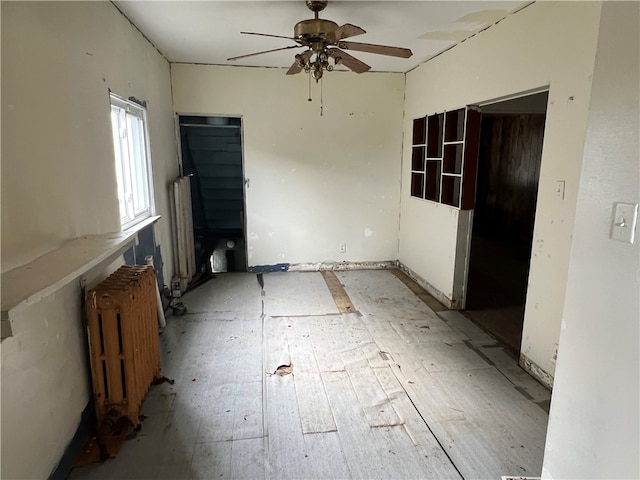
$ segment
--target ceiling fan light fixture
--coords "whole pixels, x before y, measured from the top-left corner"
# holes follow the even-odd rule
[[[313,64],[313,69],[311,73],[313,78],[317,81],[321,79],[323,75],[323,71],[322,64],[316,60]]]

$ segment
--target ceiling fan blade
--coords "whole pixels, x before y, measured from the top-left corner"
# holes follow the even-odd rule
[[[410,49],[380,45],[342,41],[338,41],[338,47],[342,49],[358,51],[383,55],[399,57],[404,58],[408,58],[412,56],[412,52]]]
[[[347,23],[339,27],[335,30],[328,33],[325,37],[326,41],[330,44],[335,44],[342,39],[348,38],[366,33],[366,31],[359,27],[352,24]]]
[[[331,48],[327,50],[328,55],[333,58],[336,64],[345,66],[353,71],[357,73],[363,73],[370,70],[370,66],[352,56],[336,48]]]
[[[286,75],[292,75],[300,73],[303,69],[303,67],[296,62],[294,62],[291,66],[286,73]]]
[[[234,57],[228,58],[227,61],[237,60],[240,59],[253,56],[272,52],[284,50],[294,48],[300,48],[303,46],[299,45],[293,45],[291,46],[290,46],[279,48],[263,51],[252,53]]]
[[[297,41],[297,39],[293,37],[290,37],[278,35],[269,34],[252,32],[239,32],[242,34],[253,35],[270,37],[277,38],[289,39],[290,40]]]

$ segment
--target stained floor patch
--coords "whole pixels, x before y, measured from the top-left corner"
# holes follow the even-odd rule
[[[328,271],[320,271],[323,277],[340,313],[355,313],[356,309],[341,283],[333,271],[326,270]]]
[[[432,310],[436,312],[448,310],[446,306],[442,305],[436,298],[431,295],[423,288],[414,281],[407,275],[399,269],[390,269],[391,274],[392,273],[406,286],[425,304]]]

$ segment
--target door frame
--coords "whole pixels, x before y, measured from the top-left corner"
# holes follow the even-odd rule
[[[242,230],[244,241],[244,255],[247,260],[247,269],[249,265],[248,253],[247,216],[248,218],[247,206],[247,195],[248,179],[246,176],[246,169],[244,135],[244,119],[243,115],[223,114],[212,114],[194,113],[174,112],[174,125],[176,140],[179,178],[184,176],[182,152],[182,137],[180,131],[180,117],[188,116],[192,117],[213,118],[229,118],[240,119],[240,134],[241,156],[241,161],[243,185],[242,189],[243,199],[242,224]],[[195,249],[195,241],[194,243],[194,251]]]
[[[459,217],[458,236],[457,253],[456,257],[463,255],[464,274],[460,276],[462,280],[460,309],[465,309],[467,300],[471,247],[475,218],[474,219],[475,207],[475,200],[474,202],[474,210],[470,211],[468,218]],[[483,107],[499,103],[536,95],[550,91],[550,85],[540,87],[476,103],[480,111],[482,124]],[[539,199],[538,193],[536,193],[536,213],[533,220],[533,231],[535,231],[538,220],[537,211]],[[478,194],[477,183],[479,174],[480,166],[479,161],[476,176],[476,197]],[[527,280],[527,287],[530,282],[531,270],[529,269]],[[545,107],[545,115],[548,110],[549,104],[549,98]],[[543,142],[542,151],[544,151],[544,146],[545,138],[543,135]],[[527,302],[526,297],[524,307],[526,313]],[[531,251],[529,260],[531,262]],[[514,110],[513,114],[518,114]]]
[[[453,292],[452,301],[455,309],[464,309],[466,305],[468,282],[471,241],[473,227],[475,204],[474,200],[474,210],[466,211],[459,210],[456,251],[454,267],[454,279],[452,291]],[[493,104],[516,99],[550,91],[550,84],[486,100],[471,103],[468,105],[478,107],[482,116],[482,107]],[[477,172],[476,174],[476,196],[477,194]],[[464,212],[464,216],[459,214]],[[537,217],[534,221],[534,227]]]

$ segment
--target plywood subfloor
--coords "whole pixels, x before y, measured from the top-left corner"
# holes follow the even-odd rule
[[[182,298],[190,313],[183,317],[169,317],[162,339],[164,374],[176,382],[152,387],[141,410],[146,417],[142,430],[126,442],[118,457],[105,463],[72,471],[71,480],[87,479],[344,478],[499,478],[503,475],[539,476],[548,415],[535,403],[548,400],[550,393],[521,371],[512,357],[494,340],[456,312],[434,312],[391,270],[335,272],[331,291],[321,273],[265,273],[260,281],[252,274],[223,274]],[[355,312],[340,313],[345,293]],[[341,294],[336,304],[331,292]],[[343,290],[334,288],[336,278]]]

